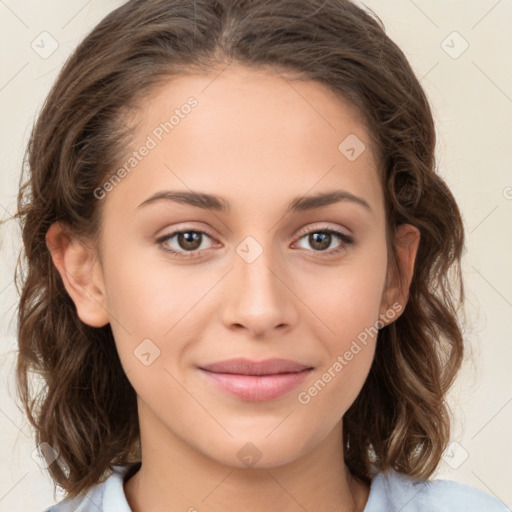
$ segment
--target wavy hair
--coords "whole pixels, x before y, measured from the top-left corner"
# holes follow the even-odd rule
[[[122,121],[132,109],[143,108],[143,97],[171,77],[190,72],[219,70],[233,62],[254,68],[268,67],[295,74],[298,79],[319,81],[354,106],[363,117],[374,146],[384,193],[390,266],[399,269],[392,237],[400,223],[416,225],[421,235],[408,302],[400,318],[380,330],[373,364],[363,388],[343,418],[345,461],[353,475],[370,483],[372,465],[427,479],[436,468],[449,439],[450,419],[445,397],[456,376],[463,358],[463,338],[456,312],[464,297],[460,266],[464,240],[463,222],[455,199],[436,169],[435,155],[436,133],[429,101],[402,50],[387,36],[379,16],[347,0],[131,0],[106,16],[79,45],[63,67],[33,127],[24,160],[16,216],[21,223],[23,247],[17,262],[15,280],[19,292],[17,382],[19,398],[34,429],[37,443],[48,442],[60,455],[48,469],[54,481],[70,496],[79,495],[108,475],[114,464],[138,461],[140,450],[136,394],[122,370],[109,323],[98,329],[80,321],[46,246],[45,235],[51,224],[59,220],[78,236],[95,241],[101,225],[100,203],[93,193],[116,168],[132,134]]]

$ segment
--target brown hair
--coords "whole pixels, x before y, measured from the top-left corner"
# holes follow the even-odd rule
[[[47,442],[59,452],[59,458],[48,467],[52,477],[71,497],[85,491],[108,474],[113,464],[135,461],[140,454],[136,394],[122,370],[109,324],[99,329],[82,323],[46,248],[45,235],[51,224],[59,220],[84,239],[96,240],[101,220],[100,203],[93,194],[118,165],[131,133],[120,121],[129,110],[141,105],[142,95],[170,77],[195,70],[214,70],[233,62],[256,68],[267,66],[294,73],[302,79],[321,82],[354,105],[366,121],[380,165],[386,208],[390,265],[398,269],[392,240],[397,226],[406,222],[419,228],[421,236],[408,302],[401,317],[381,329],[372,368],[359,396],[344,415],[345,461],[353,474],[369,483],[372,463],[382,470],[391,469],[427,479],[437,466],[449,438],[450,419],[444,399],[458,371],[463,353],[463,341],[456,310],[463,297],[460,263],[464,240],[462,220],[454,198],[435,170],[435,128],[429,102],[402,51],[387,37],[380,19],[347,0],[131,0],[108,15],[93,30],[70,57],[49,94],[31,134],[27,150],[28,176],[21,179],[17,216],[22,222],[26,272],[17,274],[23,260],[20,254],[16,274],[21,283],[19,308],[17,382],[22,403],[35,430],[37,443]],[[38,387],[31,380],[32,372],[41,376]]]

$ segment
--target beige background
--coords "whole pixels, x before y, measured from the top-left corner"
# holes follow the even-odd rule
[[[472,348],[456,386],[449,397],[456,417],[452,444],[435,477],[461,481],[493,494],[512,508],[510,477],[512,406],[511,366],[512,356],[512,172],[511,168],[512,124],[512,74],[510,53],[512,49],[512,2],[508,0],[403,0],[385,1],[369,0],[364,3],[374,10],[384,22],[388,33],[404,51],[429,95],[437,121],[439,170],[450,186],[462,209],[467,233],[467,249],[463,262],[467,294],[467,340]],[[0,103],[2,116],[0,126],[1,167],[0,172],[0,247],[2,264],[0,268],[0,428],[1,436],[0,511],[40,511],[54,502],[50,479],[31,456],[34,447],[29,426],[16,405],[14,384],[16,291],[13,282],[14,265],[19,248],[19,234],[14,222],[4,222],[14,211],[22,156],[33,120],[64,61],[77,44],[104,15],[122,3],[118,0],[48,0],[44,1],[0,0]],[[52,50],[51,41],[44,30],[59,44],[53,54],[40,56],[30,45],[39,44],[39,53]],[[43,51],[41,37],[46,37]]]

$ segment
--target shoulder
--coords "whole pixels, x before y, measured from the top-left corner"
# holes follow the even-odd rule
[[[400,510],[402,512],[450,512],[510,512],[509,508],[502,502],[496,498],[474,487],[458,482],[450,480],[425,480],[411,477],[407,475],[393,471],[377,472],[372,481],[369,498],[364,512],[384,512]]]
[[[137,468],[139,464],[128,464],[120,466],[114,466],[112,474],[105,480],[89,489],[86,493],[73,498],[66,499],[44,510],[43,512],[131,512],[125,496],[123,487],[124,479],[129,472]]]

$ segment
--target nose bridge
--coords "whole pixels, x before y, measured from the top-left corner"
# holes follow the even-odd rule
[[[260,244],[254,237],[248,236],[235,249],[234,267],[231,273],[231,284],[223,316],[225,323],[241,325],[256,333],[261,334],[283,324],[289,324],[294,321],[294,310],[289,291],[285,285],[286,279],[279,261],[279,253],[270,247],[270,236],[265,237],[267,247]]]

